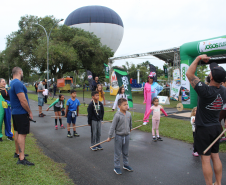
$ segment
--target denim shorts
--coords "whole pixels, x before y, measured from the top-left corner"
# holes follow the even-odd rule
[[[67,116],[67,123],[71,124],[71,123],[75,124],[76,120],[76,115],[73,119],[72,116],[72,112],[70,111],[68,111]]]
[[[38,97],[38,106],[43,106],[44,104],[44,98]]]

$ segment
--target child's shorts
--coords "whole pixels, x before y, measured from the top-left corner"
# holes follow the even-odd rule
[[[70,111],[68,111],[67,116],[67,123],[71,124],[69,123],[71,123],[75,124],[76,120],[76,115],[73,119],[72,114],[72,112]]]
[[[62,108],[54,106],[54,112],[58,112],[62,110],[60,109]]]

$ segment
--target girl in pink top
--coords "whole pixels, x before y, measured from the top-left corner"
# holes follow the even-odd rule
[[[159,129],[160,117],[160,111],[162,111],[162,113],[166,116],[168,116],[166,112],[164,111],[163,107],[159,105],[159,101],[157,97],[153,98],[152,104],[154,104],[150,109],[148,113],[145,116],[143,120],[144,121],[148,121],[147,119],[152,111],[153,111],[152,122],[152,129],[153,141],[163,141],[161,137],[159,135],[159,131],[158,127]],[[157,138],[156,140],[155,132],[156,131]]]

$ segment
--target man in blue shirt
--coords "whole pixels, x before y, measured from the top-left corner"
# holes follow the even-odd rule
[[[35,164],[30,162],[25,159],[25,156],[29,156],[24,154],[25,148],[25,143],[26,135],[29,134],[30,128],[30,124],[29,117],[33,120],[33,116],[29,106],[29,102],[27,94],[27,90],[25,86],[23,85],[21,81],[23,78],[23,73],[22,69],[18,67],[14,67],[12,71],[13,77],[13,79],[10,84],[9,89],[9,93],[11,100],[12,115],[14,128],[15,132],[15,140],[16,152],[14,156],[14,157],[18,157],[17,165],[18,164],[20,164],[33,166]]]

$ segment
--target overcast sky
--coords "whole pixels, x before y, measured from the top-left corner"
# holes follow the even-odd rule
[[[225,13],[226,1],[220,0],[138,0],[92,0],[78,1],[66,0],[62,1],[56,0],[41,0],[37,1],[25,0],[11,0],[9,1],[1,1],[0,8],[1,25],[0,36],[0,51],[5,49],[6,37],[8,35],[12,32],[18,30],[18,22],[21,16],[28,15],[33,15],[41,17],[52,15],[59,19],[66,19],[71,12],[80,7],[90,5],[99,5],[109,7],[119,14],[124,24],[124,35],[121,44],[114,56],[120,56],[137,53],[141,53],[171,48],[174,47],[178,47],[187,42],[210,38],[218,36],[226,35]],[[147,60],[156,65],[162,68],[163,61],[157,60],[152,57],[143,57],[146,58],[151,58],[153,59],[135,59],[116,61],[113,65],[121,65],[128,61],[137,64]]]

